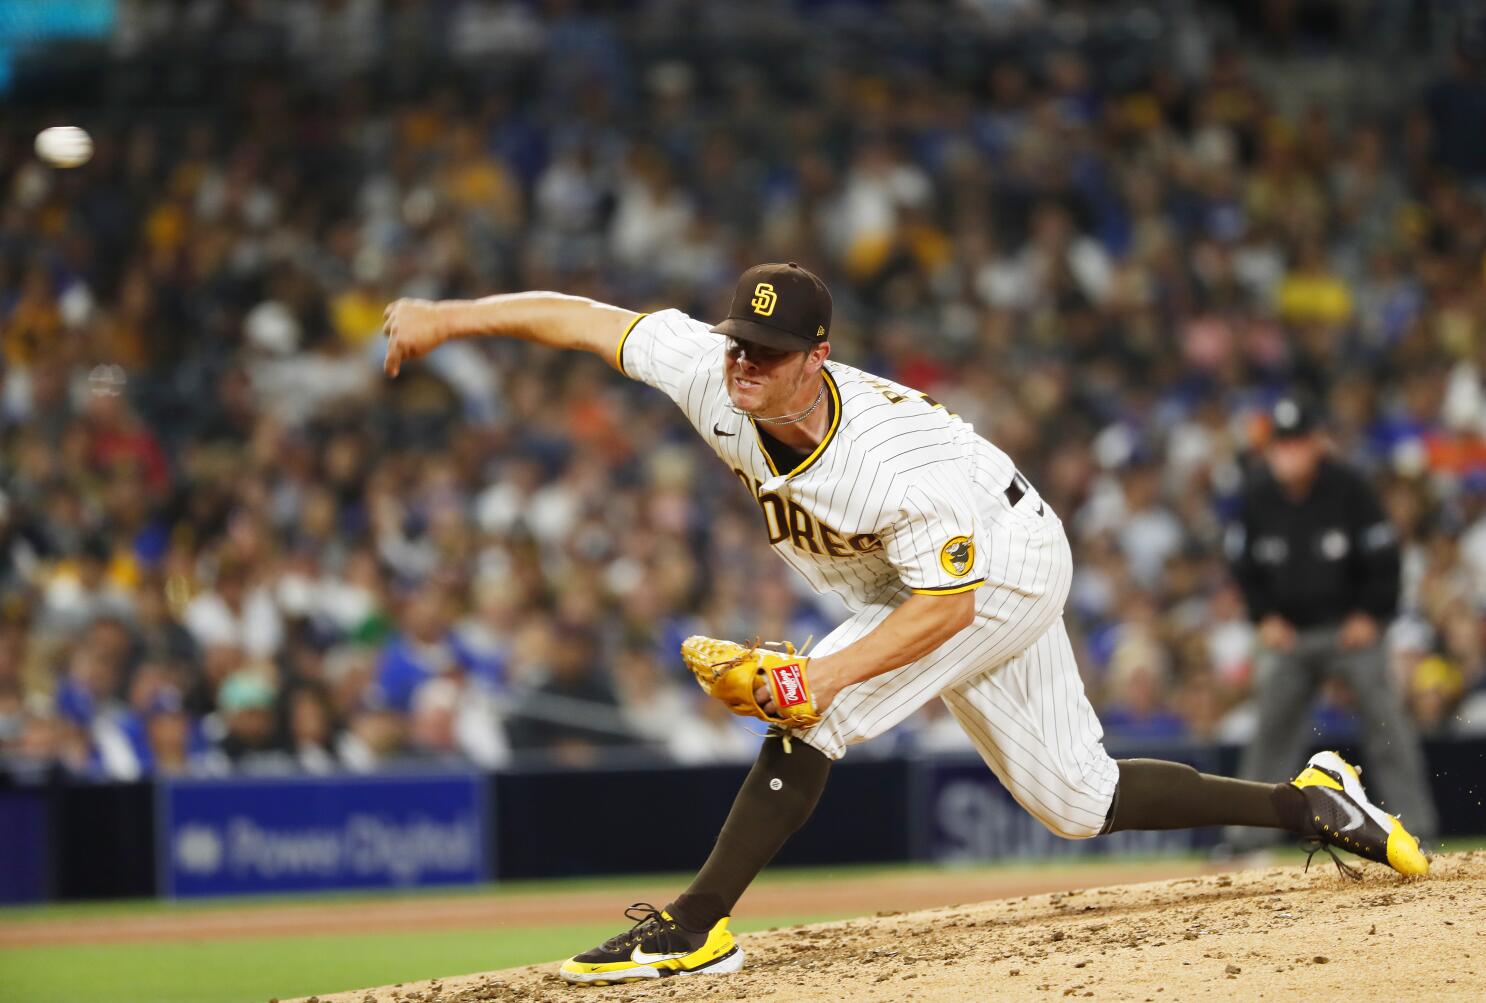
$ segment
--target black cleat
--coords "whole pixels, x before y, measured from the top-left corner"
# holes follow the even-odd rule
[[[559,976],[569,983],[601,986],[681,975],[737,972],[742,966],[744,956],[728,929],[729,917],[722,918],[707,932],[695,932],[683,928],[667,913],[647,903],[637,903],[625,912],[626,917],[636,922],[630,929],[563,963]]]

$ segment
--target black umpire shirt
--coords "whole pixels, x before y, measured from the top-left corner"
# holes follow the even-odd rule
[[[1400,565],[1397,535],[1371,486],[1354,470],[1330,459],[1323,459],[1308,493],[1297,501],[1284,494],[1266,465],[1251,475],[1242,495],[1239,521],[1228,531],[1226,550],[1235,577],[1244,594],[1251,617],[1257,621],[1275,612],[1298,628],[1337,625],[1349,614],[1362,610],[1384,624],[1396,614],[1399,594]]]

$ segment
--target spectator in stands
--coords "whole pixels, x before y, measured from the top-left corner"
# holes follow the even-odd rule
[[[97,535],[86,538],[71,560],[57,562],[48,577],[43,615],[45,630],[59,634],[80,631],[97,618],[112,616],[128,618],[132,615],[132,601],[127,582],[128,575],[113,564],[113,551],[107,540]]]
[[[544,750],[560,762],[576,766],[596,763],[601,747],[633,743],[636,739],[621,712],[611,683],[598,670],[598,640],[591,627],[564,625],[555,632],[545,673],[516,708],[508,726],[513,750]]]
[[[411,706],[410,743],[419,754],[455,761],[462,760],[487,768],[495,768],[508,764],[511,755],[496,695],[476,678],[463,674],[449,674],[423,682],[414,693]]]
[[[235,770],[252,773],[271,773],[288,772],[293,769],[293,759],[283,745],[274,712],[275,694],[260,672],[248,668],[235,673],[224,682],[218,694],[222,735],[215,745]]]
[[[337,745],[337,757],[346,769],[360,773],[369,773],[395,763],[407,748],[405,717],[385,701],[375,684],[360,692],[359,702],[349,716],[348,727],[341,733]]]
[[[1184,736],[1187,724],[1169,707],[1167,694],[1173,689],[1164,651],[1150,638],[1134,632],[1116,647],[1109,666],[1102,719],[1110,729],[1134,741],[1147,743],[1174,740]]]
[[[0,754],[12,748],[18,741],[25,727],[25,710],[22,690],[19,679],[5,674],[4,667],[0,665]]]
[[[22,780],[47,778],[55,768],[75,777],[95,778],[94,748],[87,730],[42,703],[27,708],[18,737],[6,751],[7,768]]]
[[[186,711],[185,705],[178,691],[167,689],[157,693],[142,715],[146,747],[143,757],[144,770],[158,776],[197,774],[215,772],[203,740]]]
[[[302,681],[290,690],[285,701],[289,747],[299,770],[306,773],[321,774],[335,771],[339,766],[332,748],[335,732],[335,718],[329,694],[319,683]]]
[[[464,648],[458,634],[453,631],[446,590],[440,583],[430,583],[420,588],[405,601],[401,632],[392,637],[383,650],[378,669],[378,686],[392,708],[405,713],[410,710],[415,692],[429,680],[446,675],[467,673],[475,669],[475,660]]]
[[[1069,604],[1092,692],[1122,703],[1107,730],[1162,728],[1232,738],[1252,729],[1253,631],[1212,563],[1274,394],[1300,381],[1334,410],[1337,450],[1381,490],[1401,536],[1403,615],[1386,639],[1387,666],[1428,726],[1448,735],[1473,727],[1486,694],[1479,625],[1486,598],[1486,362],[1481,354],[1486,213],[1479,168],[1481,66],[1391,32],[1398,85],[1314,97],[1307,58],[1252,65],[1254,21],[1205,0],[1175,20],[1155,4],[1155,36],[1129,37],[1127,0],[1061,10],[1084,34],[1051,54],[1036,41],[1056,5],[1028,5],[1007,37],[992,4],[962,4],[927,28],[887,3],[872,42],[833,36],[833,59],[806,51],[811,5],[780,5],[772,63],[744,51],[724,67],[707,53],[733,37],[727,5],[698,5],[682,45],[631,46],[619,18],[664,24],[665,0],[574,19],[518,4],[495,20],[468,3],[446,20],[415,4],[218,4],[209,21],[214,36],[287,39],[271,71],[246,61],[160,117],[151,65],[218,79],[182,5],[161,4],[66,89],[47,79],[37,115],[20,65],[1,134],[0,245],[0,648],[11,647],[26,761],[97,773],[147,767],[132,721],[135,673],[144,662],[167,666],[195,743],[239,671],[264,672],[306,767],[378,768],[417,743],[490,764],[503,761],[496,726],[459,740],[466,704],[510,720],[513,757],[545,753],[556,735],[578,750],[656,733],[633,693],[666,670],[685,634],[801,639],[839,620],[839,612],[784,585],[751,531],[758,504],[686,435],[669,403],[602,377],[601,363],[555,365],[512,342],[451,345],[393,386],[378,375],[380,308],[394,296],[473,296],[505,288],[564,288],[642,309],[664,302],[715,315],[739,260],[806,260],[837,292],[834,338],[847,358],[920,388],[995,435],[1071,528],[1078,575]],[[91,123],[98,152],[86,169],[57,173],[23,154],[37,129],[65,111]],[[646,743],[687,759],[741,740],[706,702],[693,735]],[[1307,43],[1341,68],[1375,64],[1377,39],[1341,31]],[[901,58],[941,40],[994,67],[983,79]],[[568,619],[601,636],[581,670],[541,637]],[[134,632],[133,651],[84,635],[100,617]],[[567,692],[600,709],[577,723],[552,718]],[[309,679],[327,687],[330,715],[293,687]],[[1137,633],[1162,652],[1159,669],[1124,645]],[[770,113],[801,92],[822,97],[797,116]],[[521,100],[490,69],[498,64],[521,78]],[[410,57],[418,75],[385,72]]]
[[[615,688],[623,718],[635,736],[650,747],[664,750],[671,759],[684,764],[726,761],[743,761],[757,754],[757,737],[744,722],[726,711],[718,701],[702,699],[691,679],[676,675],[667,678],[657,667],[655,654],[650,645],[631,644],[616,659],[614,674]]]
[[[251,570],[235,558],[226,558],[217,569],[211,589],[195,596],[185,608],[182,621],[198,644],[205,648],[215,647],[239,649],[250,657],[270,658],[278,651],[283,639],[282,616],[268,589],[250,582]]]
[[[142,580],[135,594],[134,631],[136,654],[137,658],[158,660],[178,667],[186,673],[200,662],[200,649],[195,639],[174,614],[165,591],[166,583],[155,573]]]

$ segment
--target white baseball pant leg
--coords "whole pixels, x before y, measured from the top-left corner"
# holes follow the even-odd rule
[[[977,615],[973,624],[921,659],[843,690],[815,726],[796,736],[834,760],[843,757],[847,748],[888,731],[936,696],[941,696],[988,765],[1016,800],[1053,832],[1068,839],[1098,835],[1113,798],[1119,772],[1102,745],[1102,729],[1085,694],[1061,615],[1072,577],[1072,559],[1061,524],[1050,512],[998,528],[992,542],[996,556],[991,582],[977,591]],[[902,602],[871,605],[828,634],[812,654],[821,655],[840,650],[871,631]]]

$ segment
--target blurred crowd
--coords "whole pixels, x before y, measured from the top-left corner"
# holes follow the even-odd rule
[[[1486,63],[1434,23],[1399,26],[1400,72],[1383,87],[1327,87],[1327,79],[1367,80],[1378,41],[1338,20],[1284,19],[1292,4],[1257,29],[1220,4],[1043,4],[1035,2],[892,3],[626,4],[487,2],[125,2],[90,103],[6,117],[0,132],[0,759],[11,771],[99,776],[376,769],[400,761],[501,766],[533,756],[582,767],[631,750],[687,763],[751,758],[757,731],[699,693],[677,658],[685,635],[800,640],[829,631],[843,611],[811,595],[768,550],[756,506],[695,439],[670,401],[593,360],[487,340],[449,344],[390,384],[380,374],[382,309],[390,299],[552,288],[644,310],[671,305],[716,318],[739,271],[758,260],[800,260],[826,277],[836,298],[833,356],[930,392],[1009,452],[1071,529],[1078,571],[1068,609],[1088,687],[1113,743],[1245,739],[1254,631],[1224,564],[1221,535],[1277,394],[1298,386],[1326,402],[1335,449],[1374,477],[1405,544],[1403,611],[1387,635],[1393,673],[1427,736],[1486,730],[1482,623],[1486,574]],[[89,127],[98,151],[86,168],[56,172],[28,155],[35,128],[61,120]],[[939,750],[966,744],[937,704],[874,747]],[[1316,715],[1317,736],[1348,737],[1349,695],[1331,691]]]

